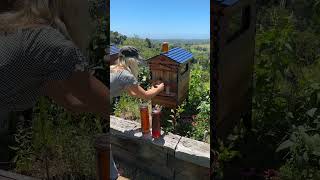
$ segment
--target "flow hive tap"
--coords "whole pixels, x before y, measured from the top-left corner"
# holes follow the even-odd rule
[[[159,80],[165,83],[165,90],[156,96],[152,100],[152,105],[158,104],[170,108],[175,108],[179,105],[186,99],[187,99],[189,86],[190,74],[190,69],[191,61],[190,61],[193,57],[192,53],[189,52],[184,49],[177,47],[170,49],[168,43],[164,42],[162,45],[162,52],[158,55],[148,59],[149,67],[150,69],[151,83],[155,83]]]

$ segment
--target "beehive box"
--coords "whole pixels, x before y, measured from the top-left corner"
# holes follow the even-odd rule
[[[217,89],[216,97],[214,102],[216,108],[217,120],[216,124],[217,134],[220,138],[224,138],[233,128],[231,128],[243,118],[247,126],[250,126],[251,115],[252,83],[255,47],[256,8],[255,0],[215,0],[211,5],[211,22],[212,36],[211,46],[212,48],[211,55],[215,69],[216,85]]]
[[[170,108],[175,108],[179,105],[185,100],[187,99],[189,86],[190,74],[190,67],[191,63],[190,61],[193,57],[192,53],[189,52],[184,49],[178,47],[168,50],[168,45],[163,45],[162,51],[160,54],[149,59],[148,60],[150,70],[151,82],[152,84],[158,80],[164,82],[165,86],[165,90],[156,96],[152,100],[152,105],[158,104]]]

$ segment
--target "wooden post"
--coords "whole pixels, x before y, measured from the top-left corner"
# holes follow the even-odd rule
[[[110,143],[109,138],[110,138],[109,134],[102,134],[97,137],[95,141],[96,154],[98,155],[96,156],[97,162],[97,180],[109,180],[110,178]]]
[[[214,21],[213,30],[213,41],[211,45],[214,47],[212,52],[213,66],[217,79],[215,93],[215,112],[217,121],[215,122],[217,131],[216,132],[217,136],[222,139],[225,139],[235,125],[239,123],[242,115],[246,126],[250,130],[251,122],[251,92],[253,72],[254,56],[255,32],[256,12],[255,1],[251,0],[244,0],[228,6],[218,4],[216,2],[211,13],[212,21]],[[231,37],[229,33],[228,33],[231,21],[235,16],[241,14],[241,18],[236,23],[240,23],[241,25],[237,31],[231,33]]]

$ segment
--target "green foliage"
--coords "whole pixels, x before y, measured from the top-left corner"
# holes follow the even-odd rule
[[[141,55],[144,59],[147,59],[157,55],[161,52],[160,44],[154,48],[149,48],[149,42],[145,40],[138,37],[130,37],[132,38],[127,38],[123,43],[122,45],[125,46],[129,45],[132,46],[136,47],[139,51]],[[152,44],[151,47],[153,46]]]
[[[223,179],[224,174],[223,170],[226,164],[231,161],[235,158],[241,158],[241,155],[239,151],[233,150],[233,144],[229,144],[227,147],[222,141],[218,141],[217,144],[218,144],[218,148],[215,152],[216,161],[215,165],[216,167],[215,172],[216,170],[215,177],[215,178],[219,179]]]
[[[148,67],[142,66],[142,68],[141,66],[139,70],[138,81],[140,82],[140,86],[144,88],[145,89],[147,89],[151,87],[150,80],[151,76],[150,78],[150,72]]]
[[[186,47],[186,49],[190,50],[190,52],[192,52],[194,57],[194,61],[193,63],[201,65],[202,69],[209,72],[210,70],[210,60],[208,60],[208,58],[210,54],[210,44],[199,44],[197,45],[191,45],[190,47]]]
[[[19,128],[15,136],[17,141],[17,146],[12,148],[17,151],[16,159],[17,165],[16,170],[17,172],[39,177],[52,177],[53,175],[72,174],[80,174],[94,177],[96,169],[95,151],[93,143],[95,134],[102,133],[101,122],[92,115],[72,115],[45,98],[41,98],[34,111],[34,122],[31,130],[24,128]]]
[[[110,44],[114,44],[119,45],[123,44],[123,40],[124,42],[127,38],[127,36],[120,34],[121,33],[111,31],[110,34]]]
[[[115,106],[115,110],[114,112],[115,116],[121,117],[125,119],[137,120],[137,122],[140,118],[140,114],[139,107],[140,103],[138,99],[128,96],[130,95],[123,94],[123,96],[121,96],[119,101]]]
[[[169,128],[167,128],[167,132],[170,128],[170,130],[175,133],[177,132],[181,132],[178,134],[182,135],[186,135],[190,133],[189,131],[186,131],[185,123],[183,122],[179,122],[178,124],[178,120],[181,119],[181,114],[185,112],[185,103],[184,103],[180,105],[175,109],[171,109],[171,113],[170,118],[168,121],[170,124]],[[188,124],[187,127],[188,129]]]
[[[276,156],[272,157],[274,169],[280,167],[280,173],[281,179],[319,179],[319,157],[316,155],[319,148],[319,125],[318,125],[320,101],[319,84],[320,77],[319,70],[319,36],[318,23],[320,18],[317,10],[319,1],[315,0],[307,1],[298,0],[296,1],[276,1],[262,1],[258,2],[257,20],[255,64],[254,66],[253,115],[252,119],[253,123],[253,131],[256,135],[255,140],[257,144],[269,144],[265,147],[271,150],[270,154],[276,153],[284,159],[277,162]],[[236,139],[228,144],[233,145],[239,140],[245,141],[249,138],[240,134],[231,138]],[[219,163],[221,172],[225,164],[220,159]],[[236,147],[235,145],[234,150],[242,150],[246,147]],[[250,152],[243,151],[248,155]]]
[[[31,169],[32,169],[32,163],[34,155],[33,152],[32,147],[31,149],[32,137],[33,133],[32,128],[25,128],[21,122],[18,122],[16,132],[14,136],[15,138],[16,145],[9,148],[16,152],[16,155],[13,160],[16,164],[16,168],[19,169],[23,170],[28,171]]]
[[[210,124],[210,96],[208,100],[209,101],[202,101],[198,107],[197,109],[199,112],[196,116],[196,117],[193,123],[193,133],[192,131],[193,137],[194,139],[207,142],[210,142],[210,133],[209,135],[210,128],[209,130]]]
[[[256,60],[254,77],[255,81],[253,103],[253,118],[256,130],[260,133],[259,138],[262,142],[265,139],[272,139],[272,146],[279,151],[285,149],[289,149],[288,153],[284,156],[284,164],[281,169],[282,179],[311,179],[315,177],[319,166],[318,158],[311,153],[320,145],[314,141],[318,141],[319,129],[308,132],[317,118],[319,103],[318,99],[319,89],[314,77],[310,77],[306,78],[310,72],[315,73],[314,66],[318,63],[319,59],[318,54],[319,50],[318,46],[319,40],[318,36],[310,29],[299,30],[299,17],[293,15],[288,9],[276,7],[274,7],[264,12],[263,24],[258,29],[256,39]],[[287,136],[288,128],[292,133],[290,138],[284,142],[279,141],[279,137]]]
[[[209,94],[210,90],[209,55],[209,47],[208,43],[200,42],[170,41],[169,44],[170,48],[176,47],[178,46],[186,49],[190,51],[194,54],[195,60],[191,68],[189,92],[189,99],[174,110],[164,108],[162,111],[162,119],[161,126],[165,132],[173,132],[183,136],[191,137],[198,140],[209,142],[210,126],[209,127],[210,103]],[[159,54],[161,51],[161,45],[163,41],[158,40],[142,39],[138,37],[131,37],[121,41],[119,47],[128,45],[136,47],[144,58],[147,59]],[[139,119],[139,101],[126,95],[121,97],[119,102],[115,106],[114,114],[123,118],[136,120]],[[140,70],[138,78],[141,86],[145,89],[150,88],[150,70],[146,67],[140,67]],[[125,36],[118,34],[114,34],[118,36]]]
[[[103,0],[89,0],[89,9],[92,21],[95,26],[90,38],[91,38],[91,40],[89,46],[89,52],[90,66],[93,68],[95,77],[105,84],[109,83],[108,75],[109,73],[109,69],[104,61],[105,52],[107,44],[108,43],[105,43],[110,41],[109,29],[107,28],[109,23],[109,19],[107,17],[106,19],[105,6],[105,1]]]
[[[103,1],[98,2],[100,1],[91,1],[91,6],[89,6],[93,9],[91,13],[92,18],[93,22],[95,25],[94,31],[91,36],[91,39],[89,49],[89,53],[90,59],[92,64],[99,65],[103,66],[103,58],[105,54],[106,42],[108,42],[109,37],[109,33],[107,33],[107,23],[109,22],[106,18],[105,14],[103,13],[98,14],[97,12],[102,8],[104,7],[99,7],[103,5]],[[103,9],[102,12],[104,12]]]
[[[293,131],[288,139],[280,144],[276,151],[287,151],[286,157],[287,159],[286,164],[282,167],[280,172],[284,180],[285,179],[313,179],[317,177],[316,179],[320,177],[320,160],[319,162],[320,156],[320,115],[315,120],[313,126],[315,127],[309,127],[306,125],[297,127],[293,126]],[[314,117],[314,112],[310,114]],[[300,173],[294,173],[298,171]]]
[[[198,64],[194,64],[191,71],[189,89],[188,103],[189,109],[187,109],[195,113],[198,106],[201,102],[208,101],[210,94],[210,76],[209,71],[204,71],[202,66]]]

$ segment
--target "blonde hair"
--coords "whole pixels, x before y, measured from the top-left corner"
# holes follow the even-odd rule
[[[138,79],[139,70],[138,61],[136,58],[132,57],[124,57],[120,56],[117,60],[115,65],[111,65],[110,67],[111,71],[115,69],[117,67],[123,68],[127,70],[132,73],[134,77]]]
[[[48,25],[53,27],[57,29],[67,38],[74,41],[77,46],[85,53],[89,45],[89,38],[91,30],[90,18],[89,9],[89,5],[87,0],[14,0],[14,7],[13,11],[8,12],[0,14],[0,32],[13,32],[20,29],[31,27],[35,27],[43,25]]]

